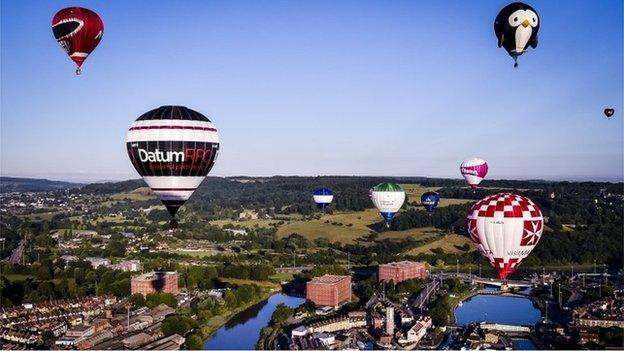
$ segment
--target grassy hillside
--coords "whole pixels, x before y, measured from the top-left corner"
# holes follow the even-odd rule
[[[462,253],[470,251],[475,251],[474,246],[470,239],[467,237],[455,234],[448,234],[443,236],[443,237],[432,242],[418,247],[413,249],[408,252],[409,254],[416,255],[422,253],[427,254],[431,254],[435,253],[431,250],[439,249],[442,250],[446,253]],[[467,244],[468,250],[463,250],[462,247]]]
[[[0,192],[43,192],[76,188],[82,186],[83,184],[59,181],[53,181],[45,179],[19,178],[11,177],[0,177]]]

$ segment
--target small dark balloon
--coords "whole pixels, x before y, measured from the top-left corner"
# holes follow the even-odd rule
[[[604,109],[604,114],[609,118],[613,116],[615,112],[616,111],[612,108],[608,108]]]

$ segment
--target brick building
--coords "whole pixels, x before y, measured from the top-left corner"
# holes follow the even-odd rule
[[[178,272],[151,272],[136,276],[131,278],[131,294],[139,293],[144,295],[161,292],[166,293],[171,293],[175,295],[179,294],[178,285]]]
[[[306,298],[313,302],[318,306],[337,306],[344,302],[350,301],[351,297],[351,276],[325,275],[323,276],[314,278],[306,284]]]
[[[417,278],[421,279],[426,278],[426,268],[425,264],[421,262],[402,261],[400,262],[394,262],[380,265],[378,275],[380,281],[394,281],[395,284],[406,280]]]

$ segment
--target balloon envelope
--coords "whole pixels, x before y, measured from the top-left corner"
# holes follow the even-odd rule
[[[540,240],[543,229],[543,219],[541,211],[537,204],[525,197],[511,193],[501,193],[488,196],[477,202],[469,209],[467,219],[467,227],[471,238],[478,250],[498,272],[501,279],[505,280],[531,252]]]
[[[538,44],[538,33],[540,26],[540,18],[535,9],[528,5],[520,2],[514,2],[504,7],[497,15],[494,22],[494,29],[497,40],[497,46],[505,49],[510,56],[516,61],[519,56],[526,52],[529,46],[536,48]],[[517,63],[513,66],[517,67]]]
[[[607,108],[604,110],[604,114],[605,114],[607,118],[611,118],[614,115],[615,111],[613,108]]]
[[[436,192],[425,192],[425,193],[421,195],[421,202],[424,208],[430,213],[432,213],[437,206],[440,200],[440,195]]]
[[[146,113],[139,117],[129,128],[126,143],[128,154],[133,165],[137,171],[156,195],[164,204],[172,217],[194,192],[214,165],[220,146],[217,130],[213,123],[203,115],[183,106],[163,106]]]
[[[488,165],[486,161],[482,159],[478,158],[471,158],[463,161],[460,167],[460,171],[462,175],[466,181],[473,189],[477,188],[478,184],[484,179],[487,174],[488,170]]]
[[[405,193],[401,186],[395,183],[381,183],[372,188],[372,200],[375,206],[383,217],[386,222],[390,222],[401,207],[405,199]]]
[[[75,63],[78,67],[77,73],[86,59],[98,45],[103,35],[104,26],[100,17],[94,12],[88,9],[80,7],[70,7],[61,10],[55,14],[52,20],[52,29],[54,36],[57,41]]]
[[[316,190],[315,190],[313,194],[313,197],[314,201],[319,209],[324,209],[328,207],[331,203],[333,200],[333,193],[330,189],[326,188],[320,188]]]

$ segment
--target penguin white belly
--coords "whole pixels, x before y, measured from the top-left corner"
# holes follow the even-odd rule
[[[532,27],[530,26],[525,27],[521,25],[516,28],[515,35],[515,51],[517,54],[521,54],[524,52],[532,33]]]

